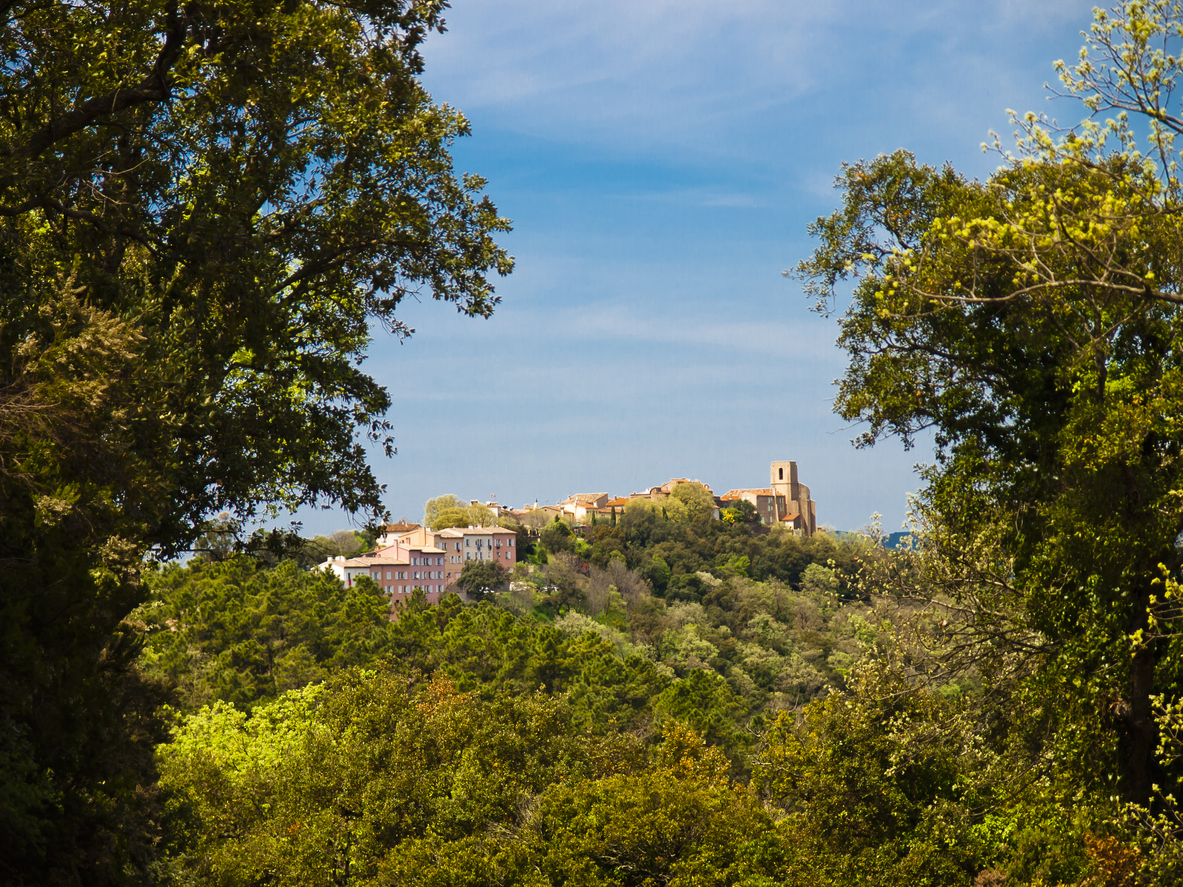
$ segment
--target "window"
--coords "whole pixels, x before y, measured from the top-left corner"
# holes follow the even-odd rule
[[[391,571],[386,571],[385,579],[388,580],[392,579]]]
[[[778,468],[778,479],[783,481],[784,477],[784,471],[783,467],[779,467],[781,468]]]
[[[507,543],[509,547],[513,547],[514,543],[514,539],[510,538],[507,542]]]

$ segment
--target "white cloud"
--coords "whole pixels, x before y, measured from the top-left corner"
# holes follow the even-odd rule
[[[516,123],[545,129],[548,120],[560,132],[571,128],[622,127],[643,138],[670,131],[707,130],[737,116],[756,112],[810,87],[814,76],[810,47],[813,29],[842,21],[844,5],[795,2],[735,2],[725,6],[704,0],[539,3],[526,0],[468,4],[451,12],[451,32],[428,45],[429,76],[439,93],[464,109],[494,108],[517,118]],[[774,85],[775,99],[766,93]]]
[[[773,320],[729,320],[721,316],[731,306],[744,304],[742,300],[721,299],[716,314],[660,312],[647,313],[622,305],[603,305],[550,314],[546,322],[556,327],[576,330],[583,341],[646,343],[655,345],[674,344],[690,347],[699,346],[740,354],[775,356],[787,363],[823,363],[838,366],[833,340],[835,333],[832,323],[824,321],[789,322]]]

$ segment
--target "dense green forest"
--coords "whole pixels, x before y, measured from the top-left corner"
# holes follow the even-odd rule
[[[837,312],[838,343],[848,354],[835,409],[864,430],[859,444],[934,433],[935,452],[914,505],[912,545],[888,551],[874,533],[809,539],[763,530],[736,510],[715,521],[701,503],[633,510],[581,533],[546,525],[515,576],[473,578],[473,601],[411,602],[395,611],[366,579],[349,588],[309,567],[328,542],[237,530],[283,509],[334,502],[373,527],[387,517],[365,446],[390,450],[389,393],[360,368],[373,323],[408,336],[396,308],[420,290],[478,317],[496,308],[492,279],[513,266],[493,237],[508,229],[476,176],[454,174],[449,149],[468,123],[422,90],[422,40],[443,27],[444,2],[33,3],[0,1],[0,605],[0,881],[17,885],[868,885],[1124,887],[1183,883],[1183,606],[1183,190],[1175,150],[1183,9],[1168,3],[1131,2],[1097,16],[1084,52],[1060,77],[1092,116],[1064,134],[1033,115],[1017,119],[1019,145],[984,182],[918,163],[905,151],[842,168],[839,209],[811,226],[817,249],[795,269],[822,313]]]
[[[1033,714],[1044,677],[983,649],[953,603],[906,594],[904,580],[925,581],[932,554],[921,547],[892,553],[867,536],[802,538],[755,524],[704,519],[588,527],[583,539],[552,533],[553,552],[540,542],[503,589],[474,604],[449,595],[438,607],[414,601],[389,620],[384,595],[365,578],[349,589],[329,574],[239,554],[159,568],[146,576],[153,595],[130,618],[147,639],[139,664],[146,678],[173,687],[171,740],[158,748],[160,839],[150,872],[160,882],[456,884],[862,884],[1117,883],[1140,862],[1137,826],[1105,795],[1081,796],[1079,781],[1052,765],[1046,721]],[[1153,863],[1173,876],[1166,852]],[[664,561],[656,582],[641,573]]]
[[[438,607],[414,602],[389,621],[383,594],[365,578],[350,589],[328,574],[241,556],[163,568],[147,577],[153,596],[131,616],[147,639],[140,666],[151,679],[176,687],[172,741],[160,747],[160,814],[165,845],[153,864],[157,878],[243,884],[275,879],[282,883],[769,883],[873,871],[885,883],[921,878],[958,884],[1004,852],[985,835],[950,853],[941,838],[908,831],[917,822],[948,828],[972,813],[954,789],[962,749],[928,750],[893,777],[883,773],[899,755],[892,743],[952,715],[972,680],[901,698],[885,724],[873,703],[892,676],[874,654],[890,640],[868,592],[843,583],[833,565],[854,580],[862,560],[880,553],[866,538],[811,538],[711,520],[655,523],[629,543],[627,528],[600,528],[578,547],[593,560],[541,547],[509,588],[477,604],[450,595]],[[801,713],[809,712],[813,732],[857,730],[868,747],[850,750],[869,807],[848,807],[846,772],[832,771],[817,747],[801,747]],[[869,846],[853,845],[846,828],[816,830],[814,811],[828,804],[883,831]],[[661,589],[627,566],[669,558]],[[954,803],[934,825],[925,819],[924,806],[947,794]],[[771,575],[747,576],[749,558],[767,566]],[[806,795],[794,787],[797,779],[811,779]]]

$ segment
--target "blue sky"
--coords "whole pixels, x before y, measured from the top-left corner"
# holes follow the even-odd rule
[[[408,303],[401,317],[418,332],[403,344],[378,331],[367,367],[399,400],[413,398],[417,423],[395,427],[397,457],[375,459],[393,517],[421,518],[424,500],[444,492],[511,505],[554,502],[575,491],[626,494],[680,475],[703,480],[716,491],[766,484],[771,460],[794,459],[817,504],[819,523],[855,530],[879,512],[886,530],[898,529],[917,481],[912,467],[932,456],[923,446],[906,453],[896,441],[857,451],[849,441],[857,432],[832,413],[833,383],[845,365],[834,343],[837,322],[811,313],[798,283],[780,275],[812,249],[805,227],[838,204],[832,184],[843,163],[907,147],[922,160],[983,178],[1000,162],[980,149],[990,130],[1010,133],[1006,109],[1041,111],[1073,124],[1082,116],[1079,104],[1046,98],[1055,59],[1075,57],[1091,17],[1091,3],[1006,0],[970,2],[700,2],[696,0],[455,0],[446,33],[428,40],[426,84],[435,99],[463,110],[474,132],[455,146],[456,169],[486,176],[490,196],[515,227],[501,242],[516,258],[516,271],[497,285],[503,302],[491,320],[467,319],[439,302]],[[305,511],[305,532],[329,532],[349,523],[340,512]]]

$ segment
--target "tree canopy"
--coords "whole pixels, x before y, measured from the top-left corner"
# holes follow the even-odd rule
[[[211,2],[0,3],[0,388],[0,758],[5,880],[25,871],[36,884],[66,878],[83,863],[120,870],[134,863],[107,850],[133,830],[112,811],[130,811],[136,784],[150,785],[150,729],[135,727],[126,668],[134,656],[134,632],[118,626],[144,594],[136,577],[146,551],[168,556],[192,546],[208,517],[226,511],[237,519],[328,501],[371,517],[382,517],[381,489],[367,461],[367,442],[393,452],[387,392],[361,369],[372,325],[408,336],[395,311],[406,296],[423,293],[476,317],[490,314],[497,302],[490,279],[513,264],[492,238],[509,226],[483,194],[481,178],[454,174],[448,146],[469,129],[458,111],[432,102],[420,83],[422,40],[443,27],[444,2],[394,0],[228,4]],[[85,753],[101,734],[104,754]]]
[[[425,503],[423,523],[427,526],[432,526],[440,517],[443,512],[453,509],[463,509],[467,507],[465,503],[453,494],[446,494],[430,499]]]
[[[1033,114],[1023,120],[1019,154],[983,183],[919,164],[906,152],[848,165],[839,180],[845,205],[812,227],[820,246],[798,269],[826,311],[841,279],[857,276],[852,304],[841,320],[840,343],[851,357],[836,399],[841,416],[866,423],[862,445],[894,433],[910,444],[921,429],[935,429],[937,456],[921,506],[960,541],[991,533],[998,545],[997,587],[1015,590],[1028,622],[1047,640],[1042,654],[1060,715],[1061,747],[1081,778],[1120,776],[1120,790],[1129,798],[1146,801],[1156,776],[1153,696],[1177,691],[1176,611],[1157,603],[1162,579],[1177,575],[1183,561],[1177,541],[1183,528],[1178,490],[1183,487],[1183,289],[1181,192],[1171,154],[1171,137],[1181,123],[1156,104],[1178,75],[1178,61],[1163,56],[1153,40],[1174,38],[1178,14],[1163,4],[1127,4],[1114,17],[1100,12],[1081,65],[1064,69],[1064,83],[1091,107],[1131,109],[1150,116],[1150,151],[1137,151],[1134,129],[1121,117],[1106,125],[1093,121],[1055,141]]]
[[[28,409],[41,406],[47,427],[62,452],[94,440],[107,471],[94,482],[121,498],[120,518],[165,547],[185,541],[202,516],[220,510],[249,513],[260,503],[298,505],[326,498],[380,514],[381,500],[357,433],[390,446],[386,393],[358,367],[373,319],[399,335],[410,334],[394,314],[403,297],[422,289],[472,315],[489,315],[497,301],[486,275],[509,271],[511,262],[490,236],[508,225],[480,195],[481,179],[455,177],[447,149],[468,127],[458,112],[433,104],[416,79],[423,65],[417,48],[428,31],[442,28],[442,3],[384,2],[342,5],[308,1],[264,8],[206,4],[7,4],[2,46],[4,111],[0,118],[0,259],[3,263],[5,389],[19,427],[29,428]],[[100,421],[103,436],[78,425]]]
[[[508,574],[501,562],[489,560],[470,560],[465,563],[455,584],[472,600],[480,600],[504,588],[508,580]]]
[[[672,486],[671,497],[680,502],[685,508],[689,520],[707,520],[714,516],[717,507],[714,498],[702,484],[695,482],[680,482]]]

